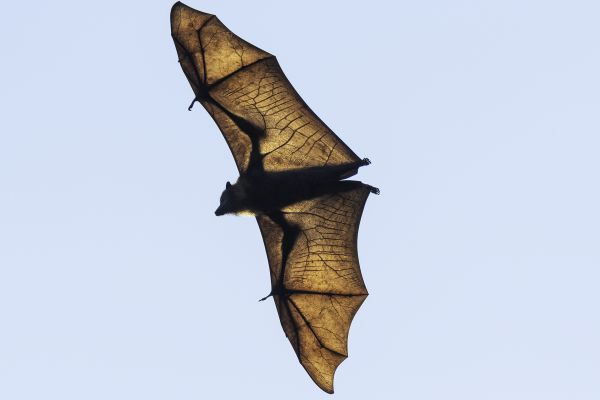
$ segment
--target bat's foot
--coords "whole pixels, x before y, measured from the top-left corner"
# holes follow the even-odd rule
[[[363,158],[362,161],[361,165],[364,166],[370,165],[371,163],[370,159],[368,158]]]
[[[193,107],[195,102],[199,100],[198,99],[196,96],[192,101],[188,108],[188,111],[191,111]]]
[[[370,192],[374,194],[379,195],[380,193],[380,192],[379,188],[373,187],[374,186],[369,186]]]

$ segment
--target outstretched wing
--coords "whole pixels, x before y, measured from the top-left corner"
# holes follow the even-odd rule
[[[271,216],[262,215],[257,218],[265,244],[271,272],[272,292],[282,326],[296,353],[300,362],[317,385],[326,392],[333,393],[333,379],[336,368],[348,356],[347,345],[350,324],[355,314],[368,294],[360,270],[357,249],[357,235],[362,211],[371,188],[359,182],[347,181],[343,184],[350,189],[293,204],[277,215]]]
[[[198,100],[207,110],[216,122],[228,143],[240,173],[246,172],[249,168],[258,167],[270,172],[319,166],[344,164],[360,160],[353,151],[338,138],[312,111],[304,102],[286,78],[275,57],[236,36],[213,15],[197,11],[179,2],[173,6],[171,13],[171,29],[181,66]],[[260,165],[254,166],[253,159]]]

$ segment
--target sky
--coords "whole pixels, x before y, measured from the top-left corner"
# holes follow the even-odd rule
[[[417,400],[600,399],[600,189],[597,181],[600,168],[600,53],[598,49],[600,4],[596,1],[446,1],[195,1],[187,5],[216,15],[236,34],[274,55],[303,99],[358,155],[374,162],[356,177],[381,189],[381,196],[370,196],[363,215],[358,244],[363,275],[370,294],[355,318],[350,332],[349,357],[337,370],[335,399],[389,398]],[[267,260],[256,223],[253,218],[213,215],[225,182],[237,178],[235,164],[213,121],[201,107],[186,111],[193,95],[178,63],[168,24],[171,2],[160,1],[3,1],[0,10],[0,322],[0,399],[48,399],[328,399],[302,369],[283,333],[272,301],[257,302],[270,291]]]

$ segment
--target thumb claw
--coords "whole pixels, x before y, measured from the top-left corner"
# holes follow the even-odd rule
[[[195,102],[199,100],[198,99],[196,96],[192,101],[188,108],[188,111],[191,111],[193,107]]]
[[[258,300],[260,302],[261,302],[272,296],[272,293],[270,293],[270,294]]]

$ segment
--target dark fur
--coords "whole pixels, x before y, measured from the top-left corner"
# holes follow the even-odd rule
[[[241,175],[233,186],[228,182],[224,191],[221,196],[220,206],[214,214],[219,215],[231,213],[251,213],[256,215],[279,211],[284,207],[300,201],[318,197],[328,193],[336,193],[349,190],[365,184],[358,181],[345,181],[341,180],[356,174],[359,168],[370,163],[368,159],[352,163],[335,166],[315,167],[281,172],[269,173],[261,171],[256,171]],[[379,191],[375,188],[371,188],[375,194]]]

